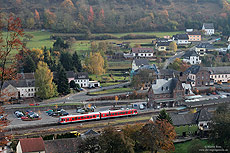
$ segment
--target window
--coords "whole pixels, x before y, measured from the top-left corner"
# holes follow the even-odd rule
[[[84,116],[84,119],[86,119],[86,116]]]
[[[83,119],[83,117],[80,118]]]
[[[106,114],[103,114],[103,118],[105,115]]]
[[[77,120],[77,117],[75,117],[75,120]]]
[[[117,113],[114,114],[117,115]]]
[[[92,118],[92,116],[89,117]]]
[[[114,113],[111,114],[114,115]]]
[[[108,116],[109,116],[109,114],[105,114]]]
[[[80,117],[77,118],[80,119]]]
[[[95,115],[93,115],[93,118],[95,118]]]
[[[86,117],[89,118],[89,116]]]
[[[30,89],[27,90],[30,92]]]
[[[99,117],[99,115],[96,116]]]
[[[67,121],[69,121],[69,118],[67,118]]]
[[[71,119],[74,120],[74,118]]]

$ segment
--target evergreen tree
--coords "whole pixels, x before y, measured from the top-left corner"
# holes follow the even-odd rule
[[[72,71],[74,69],[73,64],[72,55],[71,57],[70,53],[66,52],[63,52],[62,54],[61,52],[60,61],[62,65],[66,71]]]
[[[50,53],[48,49],[47,51],[46,45],[43,50],[44,59],[44,63],[45,61],[50,67]]]
[[[68,81],[65,70],[62,65],[59,64],[58,67],[57,77],[58,77],[57,83],[58,87],[57,90],[58,88],[58,93],[65,95],[66,95],[70,93],[70,89]]]
[[[162,109],[157,117],[157,120],[160,121],[165,120],[165,119],[171,124],[173,124],[172,121],[171,117],[169,115],[164,108],[163,111]]]
[[[70,82],[70,88],[76,89],[75,88],[77,87],[75,82],[76,81],[72,80]]]
[[[53,46],[54,50],[56,50],[60,51],[60,50],[69,48],[68,44],[66,44],[62,38],[58,37],[56,41],[57,42],[54,42]]]
[[[35,62],[33,60],[30,55],[27,55],[26,57],[23,65],[24,73],[30,73],[35,72],[36,68]]]
[[[73,65],[75,69],[79,72],[83,71],[82,70],[81,60],[79,58],[76,51],[75,51],[72,57]]]

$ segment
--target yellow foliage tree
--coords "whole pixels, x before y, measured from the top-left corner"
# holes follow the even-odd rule
[[[35,85],[38,89],[36,93],[37,96],[43,99],[47,99],[52,97],[57,96],[57,86],[52,82],[53,80],[53,74],[46,63],[42,61],[39,61],[35,74]]]
[[[90,53],[90,54],[89,58],[86,58],[85,63],[86,68],[89,72],[93,74],[100,75],[105,73],[104,64],[104,60],[100,53],[101,52],[97,52],[95,53]]]
[[[176,42],[173,41],[169,44],[169,48],[174,51],[177,51],[177,46]]]
[[[34,61],[38,62],[39,61],[43,61],[44,59],[43,50],[39,49],[37,49],[33,48],[31,51],[33,59],[34,59]]]

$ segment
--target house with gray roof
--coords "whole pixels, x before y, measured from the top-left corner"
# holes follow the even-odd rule
[[[199,66],[200,65],[193,65],[187,69],[187,70],[183,73],[187,75],[188,82],[189,81],[190,81],[192,86],[194,87],[198,87],[205,86],[213,85],[213,79],[210,79],[210,74],[211,74],[209,70],[207,68]]]
[[[155,46],[155,48],[159,51],[165,51],[169,50],[169,46],[171,42],[167,41],[168,42],[157,42]]]
[[[200,58],[199,60],[199,55],[194,51],[186,51],[182,58],[183,58],[183,62],[190,63],[188,64],[194,65],[202,63],[201,62]]]
[[[205,35],[213,35],[215,33],[214,24],[212,23],[204,23],[202,27],[203,32],[204,30]]]
[[[153,82],[148,92],[148,107],[158,108],[167,107],[172,107],[182,104],[180,103],[184,101],[184,90],[182,86],[182,83],[176,78],[172,78],[168,79],[158,79]]]
[[[149,61],[146,59],[134,59],[132,62],[132,70],[134,71],[138,69],[143,66],[148,65],[149,65]]]
[[[173,42],[174,40],[177,44],[178,45],[187,45],[191,43],[190,41],[189,43],[189,39],[188,34],[176,34],[178,35],[173,35],[172,40],[173,38]]]
[[[195,49],[196,53],[200,56],[205,56],[203,55],[207,54],[207,52],[214,51],[215,49],[215,47],[211,44],[207,42],[205,43],[199,43],[199,44],[195,46]]]
[[[155,57],[155,56],[153,48],[132,48],[131,53],[133,57],[138,58],[151,58]]]
[[[224,66],[226,67],[206,67],[206,68],[210,73],[210,78],[214,80],[214,83],[219,83],[217,82],[226,83],[229,81],[230,81],[230,67],[228,66]]]

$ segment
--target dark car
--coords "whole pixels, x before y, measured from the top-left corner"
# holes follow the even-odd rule
[[[69,113],[65,111],[61,111],[60,114],[60,116],[65,116],[69,115]]]
[[[208,93],[207,92],[207,96],[210,96],[212,94]]]
[[[216,90],[216,94],[220,95],[221,94],[217,91]]]

